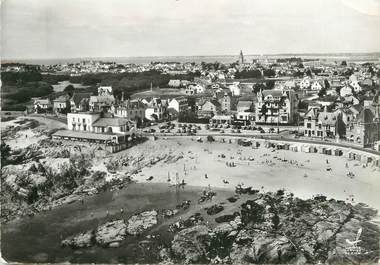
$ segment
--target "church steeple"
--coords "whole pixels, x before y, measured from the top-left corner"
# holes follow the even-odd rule
[[[242,50],[240,52],[239,58],[239,62],[240,64],[244,64],[244,56]]]

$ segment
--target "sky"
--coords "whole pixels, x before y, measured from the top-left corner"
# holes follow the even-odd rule
[[[199,55],[223,55],[238,54],[241,49],[246,54],[309,53],[380,52],[380,0],[1,0],[1,55],[3,59],[66,58],[87,57],[182,56]]]

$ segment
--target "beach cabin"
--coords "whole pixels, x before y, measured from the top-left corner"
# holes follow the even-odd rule
[[[252,141],[252,146],[253,148],[257,148],[260,147],[260,143],[257,141],[253,142]]]
[[[289,150],[290,148],[290,144],[286,143],[284,145],[284,150]]]
[[[325,154],[328,155],[332,155],[332,150],[333,149],[329,148],[325,150]]]
[[[310,153],[317,153],[318,150],[317,149],[315,146],[310,146]]]
[[[284,150],[285,148],[284,147],[285,145],[281,143],[279,143],[279,145],[278,143],[276,147],[277,149],[278,150]]]
[[[376,158],[372,163],[373,166],[380,167],[380,158]]]
[[[318,153],[323,154],[325,153],[326,148],[322,146],[319,146],[318,149]]]
[[[292,145],[291,147],[290,145],[290,150],[294,152],[298,152],[298,146],[296,145]]]
[[[343,155],[343,151],[340,149],[335,149],[334,151],[334,155],[337,156],[342,156]]]
[[[311,152],[310,151],[310,147],[307,145],[302,145],[301,147],[301,151],[307,153]]]

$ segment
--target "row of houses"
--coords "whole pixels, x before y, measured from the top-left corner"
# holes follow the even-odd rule
[[[367,104],[363,106],[359,104],[346,107],[339,108],[333,111],[327,111],[326,107],[322,110],[317,107],[312,107],[305,113],[304,120],[304,136],[322,138],[336,138],[343,139],[367,147],[373,147],[376,142],[380,140],[380,125],[379,106],[378,102],[379,96],[378,93],[371,104]]]

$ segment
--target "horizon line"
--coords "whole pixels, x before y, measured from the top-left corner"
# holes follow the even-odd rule
[[[56,60],[85,59],[111,58],[133,58],[166,57],[213,57],[234,56],[239,57],[239,53],[235,54],[225,54],[203,55],[152,55],[130,56],[122,56],[118,55],[114,56],[96,56],[64,57],[41,57],[19,58],[1,58],[0,62],[4,61],[17,60]],[[296,55],[300,56],[317,55],[364,55],[379,54],[380,56],[380,51],[375,51],[371,52],[313,52],[291,53],[273,53],[253,54],[247,53],[245,55],[243,51],[244,56],[282,56],[292,56]]]

